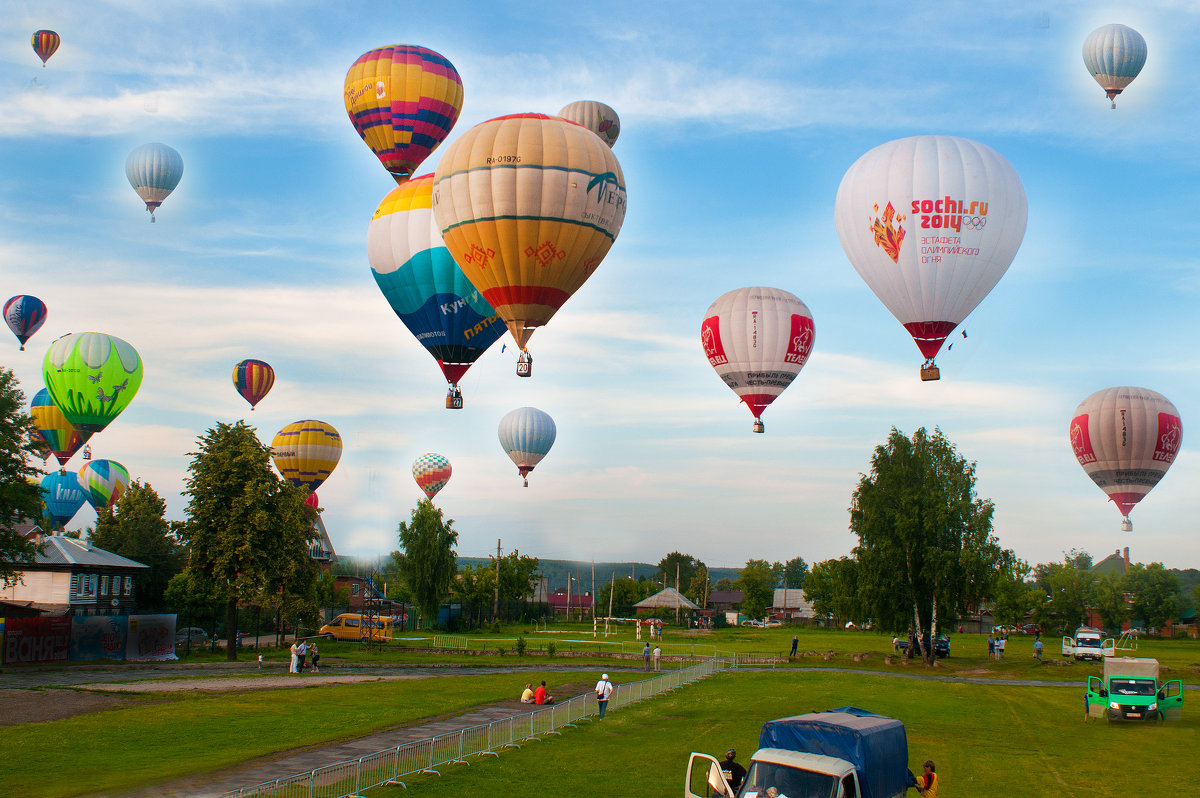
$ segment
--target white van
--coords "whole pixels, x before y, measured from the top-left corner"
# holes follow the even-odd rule
[[[1072,656],[1077,660],[1093,660],[1100,661],[1106,656],[1113,656],[1115,649],[1115,644],[1112,638],[1104,639],[1102,631],[1093,627],[1081,626],[1075,632],[1074,637],[1064,636],[1063,641],[1063,656]]]

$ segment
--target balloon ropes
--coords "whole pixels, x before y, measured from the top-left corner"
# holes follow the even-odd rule
[[[275,376],[273,368],[263,360],[247,359],[238,363],[233,369],[232,380],[236,390],[250,404],[253,411],[258,403],[268,394],[274,384]]]
[[[151,222],[155,221],[155,211],[177,186],[182,176],[184,167],[182,158],[178,152],[165,144],[157,143],[149,143],[134,149],[126,159],[126,175],[131,185],[144,203],[151,216]]]
[[[282,477],[295,486],[314,492],[330,476],[341,457],[343,445],[340,434],[330,424],[316,420],[301,420],[286,426],[276,434],[272,443],[272,458]]]
[[[1120,24],[1109,24],[1092,31],[1085,40],[1082,50],[1083,60],[1090,74],[1104,90],[1114,110],[1115,98],[1137,77],[1144,65],[1147,57],[1147,46],[1145,40],[1136,30]]]
[[[426,453],[417,458],[412,465],[413,478],[431,501],[448,482],[452,473],[451,463],[444,456],[434,453]]]
[[[925,359],[920,378],[935,381],[940,375],[934,360],[944,341],[992,289],[1007,270],[1024,236],[1027,213],[1026,196],[1014,167],[990,147],[965,139],[934,134],[891,141],[873,149],[854,162],[840,183],[835,202],[835,224],[847,259],[875,294],[910,333]]]
[[[61,527],[70,522],[85,502],[85,491],[74,472],[60,472],[46,475],[41,482],[42,496],[45,509],[45,516],[52,529]]]
[[[557,116],[579,124],[597,134],[610,148],[615,144],[620,132],[620,123],[619,118],[614,109],[603,103],[595,101],[578,101],[567,105],[558,112]]]
[[[474,362],[504,333],[506,329],[492,307],[466,277],[446,248],[432,211],[433,174],[412,178],[393,189],[380,204],[370,224],[367,240],[368,258],[375,281],[392,309],[416,339],[438,363],[449,385],[446,408],[459,409],[463,405],[458,382]]]
[[[457,120],[462,106],[463,92],[461,77],[449,60],[432,50],[413,45],[391,45],[374,49],[360,56],[348,70],[344,83],[345,110],[356,130],[398,184],[407,180],[416,169],[447,136]]]
[[[547,413],[532,407],[523,407],[507,413],[501,420],[498,427],[498,436],[502,448],[518,468],[519,473],[524,479],[524,486],[528,488],[528,475],[549,451],[555,441],[556,429],[553,419]]]
[[[815,335],[814,321],[808,307],[791,293],[776,288],[748,287],[726,292],[708,308],[701,326],[701,342],[708,360],[721,378],[747,406],[754,416],[753,432],[763,433],[765,428],[760,415],[792,382],[803,367],[812,351]]]
[[[1129,515],[1133,508],[1163,477],[1175,459],[1182,441],[1182,426],[1179,412],[1171,402],[1155,391],[1137,387],[1113,387],[1092,393],[1076,408],[1069,428],[1070,440],[1076,458],[1087,474],[1117,506],[1123,516],[1122,531],[1133,530]]]
[[[20,350],[24,351],[26,341],[41,328],[45,321],[47,314],[47,307],[41,300],[33,296],[17,295],[6,301],[3,307],[4,320],[20,343]]]
[[[504,321],[522,353],[516,373],[530,377],[532,361],[526,347],[533,330],[545,324],[597,268],[613,244],[623,222],[626,209],[626,188],[621,168],[610,148],[585,128],[564,119],[534,113],[496,118],[475,126],[448,147],[434,175],[433,210],[448,250],[467,276]]]
[[[85,492],[85,498],[98,513],[103,510],[110,509],[115,505],[129,485],[130,477],[128,470],[121,464],[111,460],[92,460],[79,471],[79,482]]]
[[[72,426],[55,403],[46,389],[42,388],[34,396],[31,402],[30,414],[37,432],[44,441],[49,452],[55,456],[61,468],[65,468],[66,464],[77,450],[90,438],[92,433],[81,433]]]
[[[49,58],[56,52],[61,43],[61,38],[58,33],[52,30],[43,29],[33,33],[31,39],[31,44],[34,51],[42,61],[44,68]]]
[[[136,350],[122,339],[102,333],[89,332],[64,335],[53,342],[43,361],[43,377],[47,390],[69,424],[82,433],[100,432],[127,407],[137,393],[143,378],[142,362]]]

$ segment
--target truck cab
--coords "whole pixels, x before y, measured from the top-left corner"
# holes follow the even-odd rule
[[[1152,721],[1166,718],[1176,719],[1182,714],[1182,680],[1172,680],[1165,683],[1160,682],[1160,667],[1158,661],[1152,658],[1110,657],[1104,660],[1103,677],[1089,677],[1086,696],[1089,717],[1105,716],[1109,721],[1124,720]]]
[[[834,757],[775,749],[759,749],[753,756],[740,790],[736,793],[724,778],[716,758],[700,753],[692,753],[689,763],[689,775],[684,794],[693,798],[747,798],[767,798],[769,789],[773,787],[779,796],[811,796],[815,798],[857,798],[861,795],[855,768],[848,762]]]

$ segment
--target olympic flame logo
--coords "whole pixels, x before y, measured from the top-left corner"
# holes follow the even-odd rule
[[[876,216],[871,229],[874,237],[874,242],[877,246],[881,247],[894,263],[898,263],[900,248],[905,236],[905,231],[900,222],[907,218],[903,215],[897,215],[893,206],[889,201],[883,212],[882,217]],[[879,207],[877,203],[873,206],[874,213],[879,214]]]

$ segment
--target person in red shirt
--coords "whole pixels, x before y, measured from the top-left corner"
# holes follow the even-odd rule
[[[543,680],[534,692],[534,703],[539,705],[544,704],[552,704],[554,700],[552,696],[548,695],[546,687],[546,682]]]

